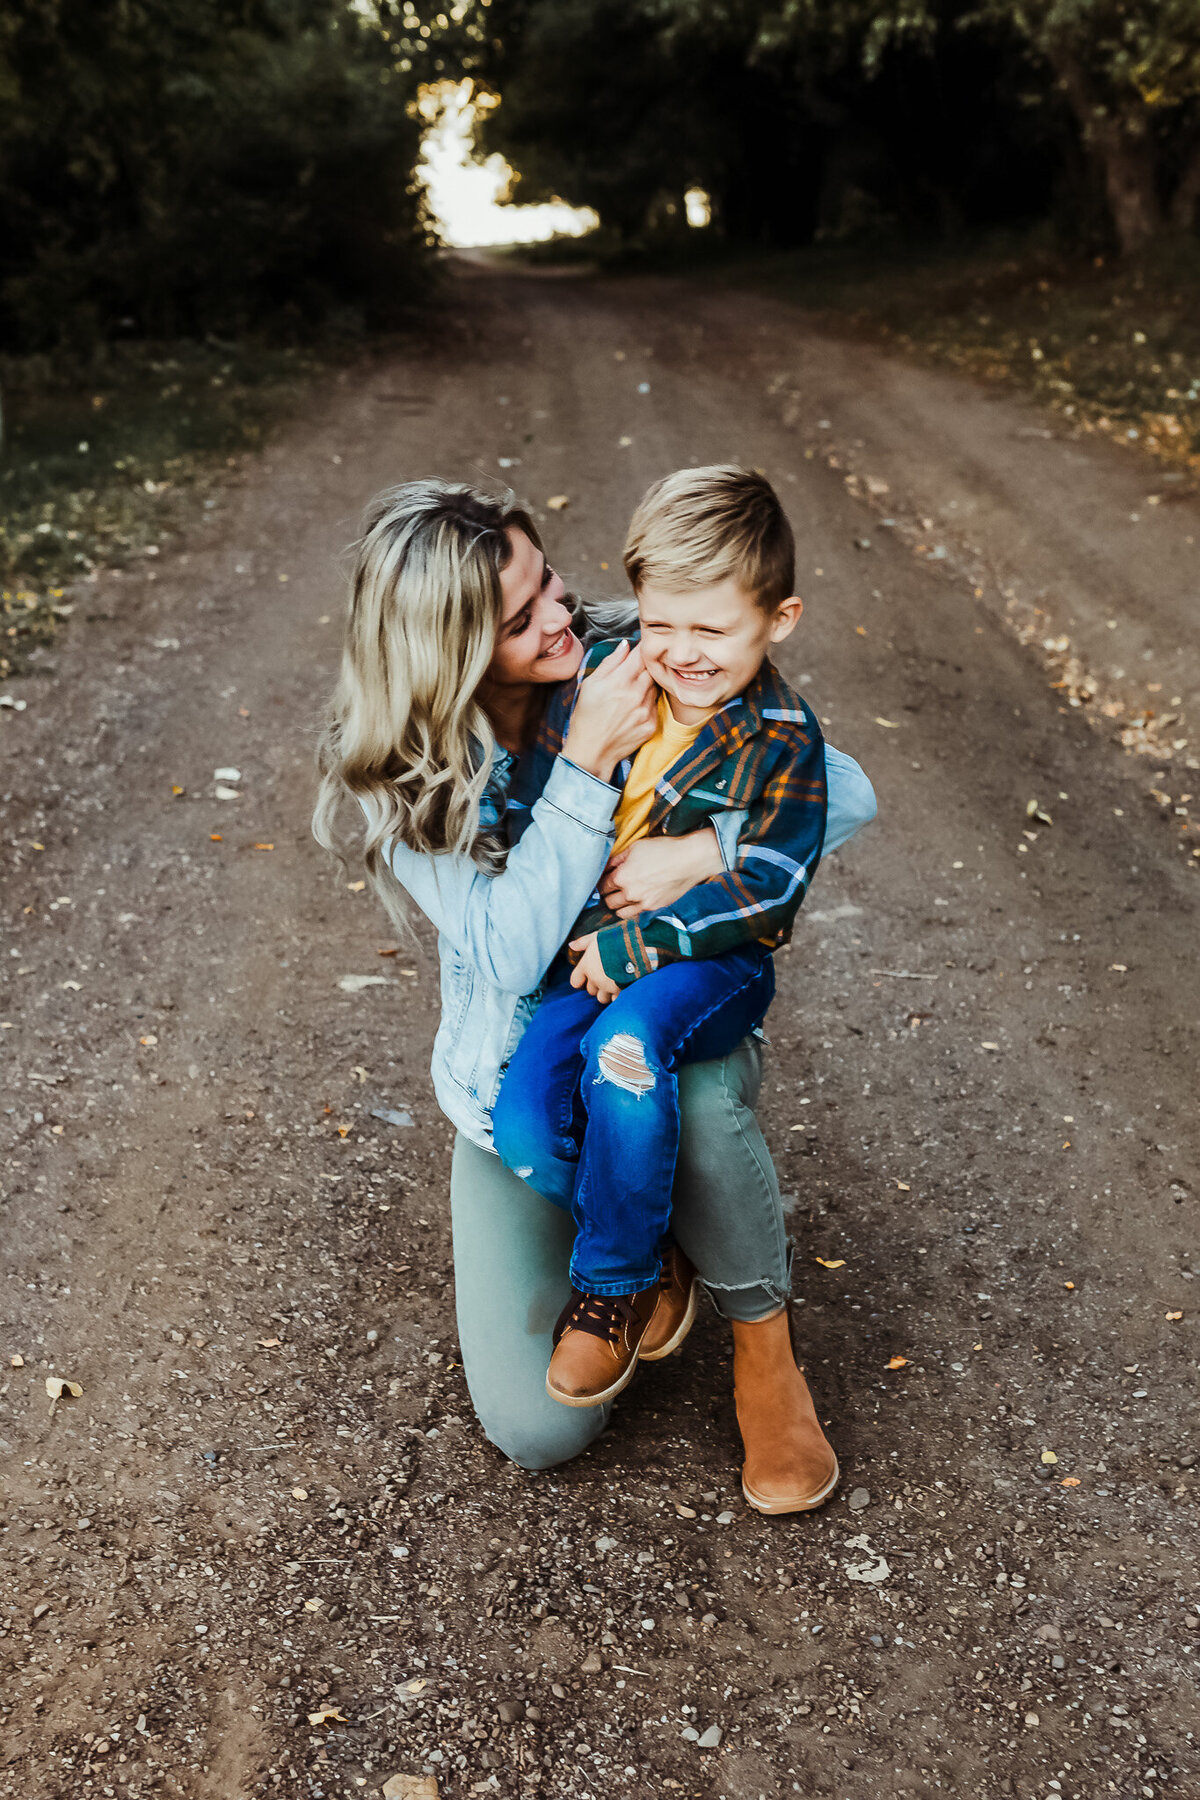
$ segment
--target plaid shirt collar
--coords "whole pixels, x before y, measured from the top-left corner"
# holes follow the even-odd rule
[[[647,823],[647,830],[654,834],[686,793],[695,788],[732,757],[736,758],[732,775],[720,784],[725,792],[726,804],[748,804],[756,797],[765,746],[784,722],[806,723],[807,712],[771,663],[765,659],[754,679],[741,695],[726,704],[704,724],[693,744],[659,778]],[[763,747],[744,748],[758,738]]]
[[[800,723],[806,721],[807,715],[802,705],[769,659],[764,659],[755,677],[741,695],[728,702],[706,722],[693,746],[693,754],[712,745],[719,746],[723,752],[738,747],[772,721],[790,720]]]

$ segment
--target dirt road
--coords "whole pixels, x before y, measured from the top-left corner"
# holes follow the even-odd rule
[[[4,969],[7,1266],[2,1347],[6,1508],[0,1792],[25,1800],[377,1796],[390,1775],[431,1776],[441,1796],[1074,1796],[1198,1796],[1195,1439],[1197,944],[1186,712],[1197,705],[1195,498],[1171,499],[1149,465],[1105,445],[1057,439],[1042,414],[813,331],[780,304],[673,283],[541,282],[463,272],[440,346],[345,376],[243,476],[177,551],[81,589],[69,640],[0,721],[12,952]],[[677,464],[736,457],[769,470],[795,519],[807,615],[783,662],[878,785],[879,824],[823,868],[781,973],[763,1118],[793,1210],[802,1342],[846,1480],[819,1517],[767,1521],[741,1503],[726,1333],[708,1314],[677,1359],[641,1374],[602,1445],[575,1466],[534,1478],[508,1467],[476,1430],[456,1358],[446,1195],[450,1138],[426,1076],[437,997],[432,945],[381,958],[394,941],[374,903],[320,856],[308,837],[314,719],[333,674],[342,601],[335,561],[372,489],[420,473],[504,475],[541,510],[561,568],[586,591],[616,589],[624,522],[647,481]],[[1113,742],[1123,725],[1171,754],[1159,762]],[[50,1404],[47,1376],[83,1389]]]

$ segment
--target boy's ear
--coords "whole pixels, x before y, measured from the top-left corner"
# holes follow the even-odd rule
[[[783,601],[774,614],[770,634],[770,641],[774,643],[780,642],[792,633],[803,612],[803,600],[798,596],[791,596]]]

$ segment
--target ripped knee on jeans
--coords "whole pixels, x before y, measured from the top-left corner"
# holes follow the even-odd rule
[[[644,1045],[631,1033],[619,1032],[613,1035],[598,1053],[596,1082],[606,1081],[639,1097],[652,1091],[655,1085],[655,1076],[648,1064]]]

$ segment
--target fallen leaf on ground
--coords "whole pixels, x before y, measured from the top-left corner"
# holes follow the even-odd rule
[[[328,1706],[308,1714],[308,1721],[311,1726],[318,1726],[332,1721],[344,1723],[348,1722],[339,1709],[333,1706]]]
[[[900,729],[899,722],[894,722],[880,716],[876,716],[873,722],[882,727],[888,729]]]
[[[355,892],[360,892],[364,890],[366,886],[365,880],[358,880],[347,884],[348,891]]]
[[[911,1191],[911,1184],[897,1180],[896,1179],[895,1184],[898,1190],[903,1192],[907,1192]]]
[[[897,1355],[892,1357],[888,1362],[886,1366],[889,1370],[895,1370],[904,1367],[908,1365],[908,1359],[902,1356]]]
[[[548,508],[553,511],[561,511],[565,509],[569,506],[570,502],[569,496],[563,495],[550,496],[546,503]]]
[[[1057,1464],[1058,1460],[1056,1453],[1050,1450],[1043,1450],[1040,1457],[1041,1463],[1048,1466]]]
[[[274,843],[270,842],[255,842],[253,848],[257,851],[273,851],[275,847]]]
[[[156,1047],[158,1043],[158,1039],[156,1035],[151,1033],[140,1037],[138,1043],[144,1047]]]
[[[1060,1485],[1067,1487],[1076,1487],[1080,1485],[1080,1478],[1070,1477],[1064,1477],[1061,1481]]]
[[[223,834],[219,833],[210,833],[210,841],[215,842],[223,842]]]
[[[267,1348],[282,1347],[281,1340],[277,1337],[268,1337],[257,1340],[258,1347]]]
[[[391,957],[397,955],[399,951],[399,946],[378,947],[377,954],[382,957]]]
[[[1066,1290],[1073,1291],[1075,1287],[1075,1283],[1072,1281],[1064,1281],[1064,1287]]]
[[[849,1579],[856,1582],[877,1583],[887,1579],[891,1571],[885,1557],[870,1546],[868,1536],[864,1533],[845,1539],[846,1549],[863,1551],[867,1560],[859,1563],[845,1565],[845,1570]]]
[[[382,1790],[383,1800],[440,1800],[436,1779],[432,1776],[418,1776],[406,1774],[394,1774],[385,1781]]]
[[[818,1256],[815,1259],[819,1264],[827,1269],[833,1270],[845,1266],[845,1259],[826,1259]]]
[[[83,1392],[82,1385],[68,1379],[55,1376],[47,1376],[45,1380],[46,1392],[53,1401],[68,1395],[75,1398],[81,1397]]]
[[[1165,1315],[1165,1320],[1173,1322],[1183,1319],[1183,1312],[1181,1311],[1168,1311]]]
[[[1127,965],[1115,963],[1109,966],[1111,972],[1119,972],[1123,973],[1128,972]]]
[[[410,1113],[400,1109],[382,1108],[372,1110],[370,1116],[383,1122],[399,1128],[411,1127],[416,1123]]]
[[[182,786],[173,783],[171,790],[173,797],[178,797],[182,796],[185,790]]]

